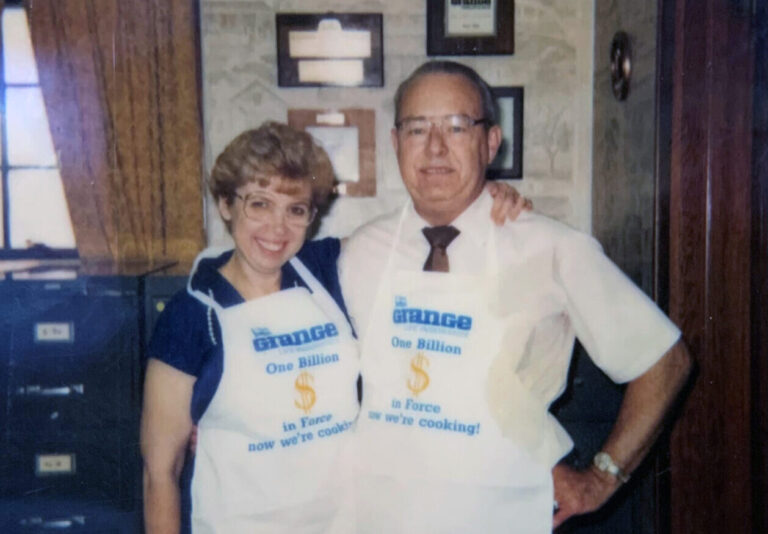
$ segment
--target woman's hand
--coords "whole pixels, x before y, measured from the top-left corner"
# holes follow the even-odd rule
[[[490,181],[485,185],[488,191],[494,199],[491,211],[491,218],[499,226],[503,225],[507,220],[514,221],[524,211],[532,211],[533,205],[531,200],[523,196],[513,187],[503,182]]]

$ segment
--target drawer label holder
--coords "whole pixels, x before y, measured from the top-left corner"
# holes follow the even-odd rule
[[[54,454],[35,454],[35,475],[39,477],[70,475],[76,474],[76,455],[73,453],[58,453]]]
[[[34,324],[34,339],[35,343],[74,343],[74,323],[70,322],[40,322]]]

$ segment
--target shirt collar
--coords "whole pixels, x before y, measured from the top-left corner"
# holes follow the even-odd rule
[[[461,232],[456,239],[469,240],[478,245],[486,244],[490,224],[493,224],[490,218],[491,208],[493,204],[493,198],[484,188],[476,199],[455,219],[450,224],[455,227]],[[404,232],[411,235],[416,232],[421,236],[421,228],[432,226],[418,214],[411,201],[404,226]]]
[[[225,307],[243,302],[242,298],[226,279],[217,270],[230,259],[233,251],[229,250],[216,257],[204,258],[198,264],[197,269],[193,275],[191,283],[192,288],[207,294],[212,293],[212,298]]]
[[[207,294],[209,290],[213,293],[213,297],[222,307],[227,307],[242,303],[244,299],[236,290],[217,270],[230,259],[234,250],[229,250],[216,257],[200,260],[197,270],[192,277],[192,288]],[[304,281],[287,261],[281,268],[282,273],[281,280],[281,290],[297,286],[307,287]]]

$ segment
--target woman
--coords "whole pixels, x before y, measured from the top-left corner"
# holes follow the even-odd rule
[[[333,171],[327,156],[307,134],[272,121],[236,137],[218,157],[211,174],[210,190],[236,247],[228,251],[204,251],[196,261],[186,290],[172,298],[158,323],[150,347],[145,386],[141,444],[144,461],[145,522],[148,532],[179,532],[182,522],[180,480],[184,469],[188,440],[195,423],[198,427],[194,471],[191,486],[191,525],[193,532],[323,532],[329,530],[336,507],[338,463],[358,410],[357,390],[358,362],[353,334],[347,320],[335,267],[341,243],[333,238],[305,242],[307,229],[319,209],[325,206],[333,184]],[[522,203],[511,203],[508,189],[497,196],[495,215],[515,217]]]

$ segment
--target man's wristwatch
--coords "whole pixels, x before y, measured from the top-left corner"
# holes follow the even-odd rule
[[[609,474],[613,476],[622,483],[625,483],[629,481],[629,475],[622,470],[614,461],[608,453],[601,451],[596,454],[593,459],[593,463],[596,468],[601,471]]]

